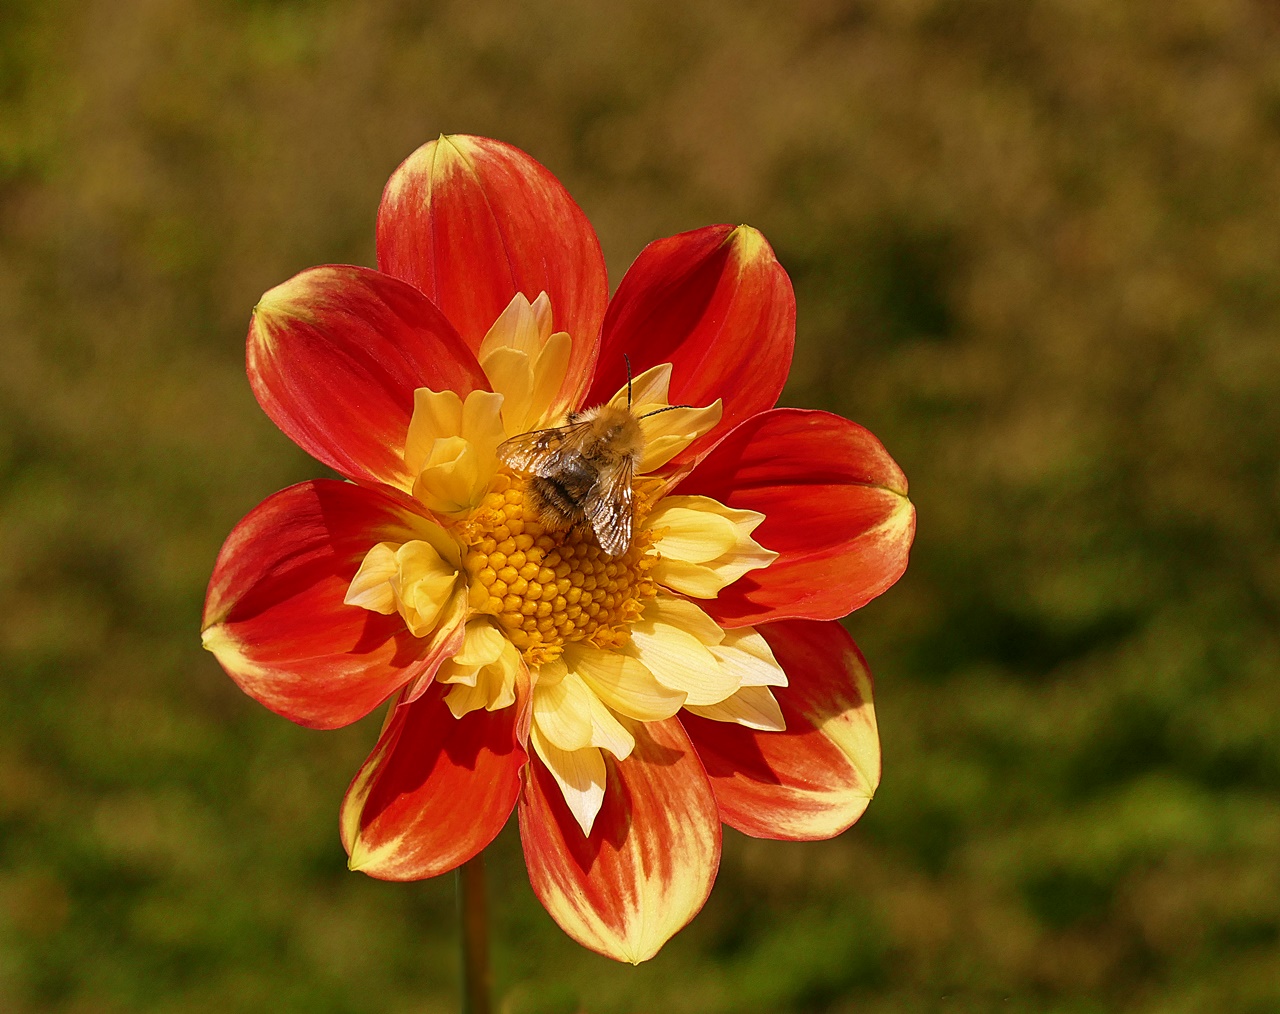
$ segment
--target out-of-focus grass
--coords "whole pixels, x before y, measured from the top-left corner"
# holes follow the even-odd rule
[[[598,226],[615,278],[648,239],[715,221],[748,221],[766,231],[795,282],[801,311],[796,363],[785,403],[835,409],[873,428],[909,473],[922,524],[908,578],[849,622],[876,670],[886,778],[864,821],[836,842],[792,846],[728,836],[720,880],[703,914],[652,962],[633,971],[583,952],[559,933],[531,896],[510,828],[493,849],[496,968],[505,1011],[1273,1011],[1280,1001],[1280,710],[1276,707],[1280,581],[1280,15],[1262,0],[1107,3],[1097,0],[804,0],[798,3],[496,3],[8,0],[0,9],[0,961],[0,1009],[24,1012],[453,1010],[456,984],[451,884],[385,885],[346,871],[334,824],[340,794],[374,737],[376,718],[335,734],[301,731],[244,698],[198,645],[198,613],[212,556],[234,522],[268,492],[322,471],[276,432],[254,404],[241,370],[247,313],[262,291],[313,262],[373,263],[372,220],[382,182],[402,157],[440,130],[494,134],[530,150],[564,180]]]

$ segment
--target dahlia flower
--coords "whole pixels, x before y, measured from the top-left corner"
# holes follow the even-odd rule
[[[203,616],[203,643],[245,692],[285,718],[312,728],[344,727],[390,701],[382,732],[341,802],[340,831],[352,868],[390,881],[435,877],[479,854],[516,810],[530,881],[549,914],[578,942],[611,957],[636,963],[651,956],[703,906],[719,866],[722,822],[750,835],[796,840],[832,837],[859,818],[879,781],[879,750],[867,664],[837,620],[887,589],[903,573],[916,522],[904,475],[871,433],[829,413],[775,408],[793,353],[795,306],[791,284],[766,240],[751,227],[712,226],[657,241],[641,252],[610,300],[603,256],[592,226],[558,181],[528,155],[496,140],[454,135],[420,147],[390,177],[377,216],[378,271],[352,266],[313,267],[265,293],[254,310],[247,340],[247,376],[261,407],[289,438],[347,479],[306,481],[268,497],[234,528],[216,561]],[[573,411],[606,403],[635,408],[644,431],[632,488],[633,536],[622,555],[608,555],[588,525],[552,526],[532,501],[529,476],[502,464],[505,440],[563,424]]]

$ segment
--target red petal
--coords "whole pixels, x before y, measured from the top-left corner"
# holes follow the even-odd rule
[[[501,830],[516,803],[526,754],[516,742],[517,706],[491,712],[476,710],[456,720],[442,700],[450,688],[436,684],[418,701],[393,707],[377,744],[350,785],[342,804],[341,837],[354,869],[385,880],[417,880],[447,872],[481,852]]]
[[[607,956],[635,963],[649,959],[700,910],[710,891],[719,865],[721,834],[715,799],[687,737],[675,719],[643,724],[623,720],[637,741],[629,759],[619,762],[606,753],[607,783],[604,801],[589,838],[584,837],[551,774],[533,753],[519,807],[521,837],[533,889],[554,920],[579,943]]]
[[[754,416],[732,431],[679,485],[678,493],[707,495],[731,507],[759,511],[767,516],[752,538],[781,555],[768,568],[749,573],[702,606],[724,626],[741,626],[787,618],[834,619],[862,606],[894,584],[904,571],[915,528],[915,509],[907,498],[907,479],[876,438],[861,426],[826,412],[780,409]]]
[[[788,621],[759,627],[788,676],[789,686],[772,689],[787,723],[785,732],[759,732],[737,725],[707,720],[682,711],[681,718],[711,780],[724,822],[754,837],[800,840],[829,838],[845,830],[862,815],[880,780],[880,751],[872,698],[872,679],[865,662],[849,634],[836,622]]]
[[[318,728],[337,728],[363,717],[407,681],[431,672],[458,649],[462,630],[442,629],[431,639],[412,638],[398,614],[384,616],[343,602],[350,581],[370,547],[380,541],[404,541],[415,537],[410,526],[413,508],[385,493],[330,479],[297,484],[268,498],[243,519],[231,533],[217,558],[207,594],[202,627],[204,643],[243,690],[268,708],[300,724]]]
[[[574,345],[564,392],[576,406],[591,376],[608,296],[608,280],[598,239],[586,216],[555,177],[529,155],[497,140],[457,134],[424,144],[399,167],[388,182],[379,211],[377,230],[379,268],[418,287],[445,312],[473,351],[478,348],[487,331],[518,291],[533,301],[544,290],[550,298],[555,329],[569,332]]]
[[[659,240],[644,248],[624,277],[606,315],[600,358],[587,404],[605,402],[626,384],[626,353],[635,375],[663,362],[672,362],[671,403],[701,406],[724,398],[724,416],[716,429],[699,443],[704,449],[747,417],[773,407],[785,383],[793,354],[796,309],[791,283],[766,240],[751,227],[717,225]]]
[[[413,480],[404,470],[403,448],[413,407],[413,391],[420,387],[456,391],[464,398],[472,389],[489,387],[476,359],[438,309],[410,285],[369,269],[350,266],[326,266],[309,269],[266,293],[255,308],[247,341],[247,371],[252,389],[268,416],[304,450],[349,478],[385,482],[408,489]]]

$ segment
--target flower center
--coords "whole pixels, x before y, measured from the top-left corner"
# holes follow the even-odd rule
[[[660,558],[652,546],[656,533],[642,530],[640,524],[659,492],[659,482],[640,478],[635,485],[634,534],[630,548],[621,556],[611,556],[601,549],[587,526],[577,525],[566,531],[547,529],[526,499],[526,478],[500,473],[482,503],[456,530],[466,550],[463,562],[469,577],[472,610],[493,616],[529,665],[540,665],[559,657],[566,642],[585,641],[602,648],[614,648],[627,641],[629,625],[640,617],[645,602],[655,597],[658,587],[648,575]]]

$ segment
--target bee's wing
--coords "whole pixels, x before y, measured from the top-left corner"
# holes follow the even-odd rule
[[[585,499],[583,506],[584,517],[591,525],[601,548],[611,556],[620,556],[629,549],[632,539],[633,513],[633,493],[632,482],[635,461],[628,455],[615,466],[601,472],[597,481]]]
[[[590,435],[591,427],[590,420],[548,429],[538,430],[518,435],[507,440],[497,447],[497,455],[501,461],[513,470],[542,477],[549,477],[564,469],[569,460],[581,453],[584,442]]]

